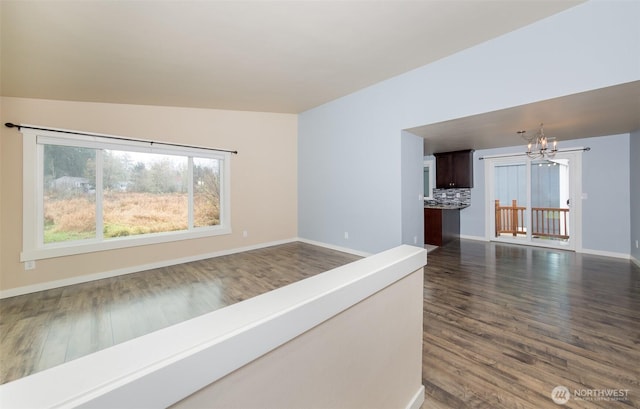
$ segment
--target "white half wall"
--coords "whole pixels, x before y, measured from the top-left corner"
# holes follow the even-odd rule
[[[419,270],[329,320],[190,396],[173,407],[183,409],[220,408],[228,409],[271,408],[285,409],[314,408],[408,408],[412,406],[416,395],[422,389],[419,377],[422,362],[420,356],[422,331],[416,324],[422,321],[422,298],[415,293],[422,293],[423,271]]]
[[[139,408],[190,407],[227,408],[301,408],[419,408],[425,398],[422,383],[422,350],[423,267],[426,263],[426,251],[421,248],[403,245],[196,318],[0,386],[0,408],[72,408],[79,407],[106,408],[133,407]]]

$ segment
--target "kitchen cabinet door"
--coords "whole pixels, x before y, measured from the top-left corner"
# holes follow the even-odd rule
[[[459,151],[439,153],[435,153],[436,161],[436,187],[441,189],[454,188],[473,188],[473,150],[466,150],[464,151]]]

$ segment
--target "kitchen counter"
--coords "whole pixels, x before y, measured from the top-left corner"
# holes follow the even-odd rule
[[[429,204],[425,203],[424,206],[425,209],[442,209],[461,210],[470,206],[469,205],[463,204]]]

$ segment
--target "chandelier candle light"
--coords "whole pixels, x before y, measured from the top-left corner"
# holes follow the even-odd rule
[[[543,124],[541,123],[538,131],[536,135],[531,137],[527,136],[525,130],[518,131],[517,133],[528,142],[526,155],[532,159],[543,158],[553,158],[557,151],[557,141],[553,140],[553,147],[549,150],[548,142],[548,138],[544,135]],[[536,149],[532,150],[533,143],[535,143],[535,148]]]

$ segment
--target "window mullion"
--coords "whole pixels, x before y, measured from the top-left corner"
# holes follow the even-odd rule
[[[44,153],[44,149],[42,145],[35,144],[36,154],[36,173],[35,177],[36,181],[36,195],[37,199],[36,204],[36,215],[35,219],[37,228],[36,233],[37,234],[36,239],[37,247],[40,247],[44,245],[44,230],[45,226],[44,219],[44,180],[43,176],[44,172],[44,165],[43,161]]]
[[[193,230],[194,228],[194,179],[193,174],[194,170],[193,161],[193,157],[189,155],[188,160],[188,182],[187,180],[188,188],[188,225],[187,230]]]

